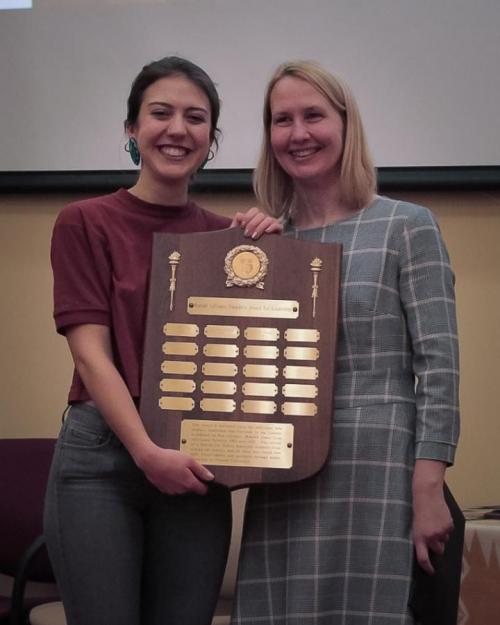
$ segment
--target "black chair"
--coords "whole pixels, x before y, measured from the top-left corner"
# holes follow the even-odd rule
[[[31,593],[27,582],[41,582],[47,584],[56,584],[42,535],[43,527],[43,505],[48,475],[54,449],[55,439],[40,438],[36,439],[0,439],[0,573],[13,578],[13,588],[10,596],[0,596],[0,622],[12,625],[24,625],[28,612],[32,607],[58,598],[56,586],[48,586],[49,594]]]

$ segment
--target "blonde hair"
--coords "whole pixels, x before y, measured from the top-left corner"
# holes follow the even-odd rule
[[[310,61],[296,61],[282,64],[276,70],[269,82],[265,92],[263,116],[264,130],[259,159],[253,178],[254,188],[259,204],[273,216],[288,218],[293,212],[296,201],[295,191],[292,179],[281,167],[275,157],[270,142],[270,131],[272,118],[270,101],[272,91],[277,82],[286,76],[296,77],[309,83],[323,95],[343,118],[344,124],[344,147],[342,155],[340,178],[340,199],[357,210],[367,204],[376,190],[376,174],[369,152],[358,107],[350,90],[339,77],[332,75],[316,62]]]

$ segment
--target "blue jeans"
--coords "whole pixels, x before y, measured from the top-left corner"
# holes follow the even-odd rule
[[[55,453],[47,490],[45,512],[45,533],[49,552],[63,599],[68,625],[210,625],[224,572],[231,532],[231,495],[227,489],[213,485],[206,496],[191,495],[173,496],[162,494],[148,481],[96,409],[83,403],[71,407],[62,427]]]

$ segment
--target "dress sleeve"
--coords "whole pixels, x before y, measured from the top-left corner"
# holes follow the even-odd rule
[[[420,459],[433,459],[452,464],[459,435],[459,410],[458,403],[459,381],[459,360],[454,285],[454,277],[447,252],[434,216],[425,208],[419,207],[409,219],[404,230],[401,254],[400,290],[412,344],[414,373],[416,377],[416,403],[417,413],[415,458]]]
[[[93,323],[103,325],[110,325],[110,303],[111,265],[105,241],[92,226],[86,222],[77,206],[71,205],[63,209],[57,220],[52,234],[51,259],[54,278],[54,317],[58,333],[64,334],[68,327],[85,323]]]

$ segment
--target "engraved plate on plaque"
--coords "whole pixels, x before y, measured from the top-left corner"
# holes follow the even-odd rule
[[[290,469],[293,465],[294,426],[292,424],[228,421],[219,421],[186,419],[181,422],[180,443],[180,448],[201,463],[207,465],[272,468],[283,469]]]
[[[235,382],[223,381],[207,380],[201,383],[201,388],[202,392],[206,394],[211,394],[234,395],[237,388]]]
[[[319,357],[319,350],[315,348],[305,347],[286,347],[284,350],[284,355],[287,360],[317,360]]]
[[[299,302],[292,300],[272,300],[217,297],[198,297],[190,296],[187,301],[187,313],[191,315],[229,316],[234,317],[269,318],[275,318],[296,319],[299,315]]]
[[[188,411],[192,411],[195,405],[194,400],[188,397],[160,397],[159,402],[159,407],[164,410],[173,410]]]
[[[166,374],[194,375],[197,370],[197,366],[195,363],[186,361],[174,361],[164,360],[161,364],[161,371]]]
[[[311,403],[293,402],[283,402],[281,409],[283,414],[287,416],[315,416],[317,413],[317,408],[316,404]]]
[[[314,343],[319,341],[320,337],[320,331],[313,329],[302,329],[295,328],[291,329],[287,329],[284,334],[285,340],[292,342],[309,342]]]
[[[244,331],[244,335],[247,340],[277,341],[279,339],[280,333],[277,328],[271,328],[247,327]]]
[[[244,354],[246,358],[263,359],[276,359],[279,355],[279,349],[274,346],[253,345],[249,345],[244,348]]]
[[[276,384],[268,383],[244,383],[242,389],[243,395],[248,396],[257,396],[272,397],[276,396],[278,392],[278,388]]]
[[[241,405],[241,409],[243,413],[248,414],[273,414],[277,411],[277,406],[275,402],[262,400],[244,400]]]
[[[239,337],[240,331],[237,326],[219,325],[207,325],[204,329],[204,333],[207,338],[212,338],[235,339]]]
[[[301,366],[287,365],[283,370],[283,376],[287,379],[313,380],[318,379],[319,375],[319,371],[316,367],[306,366]]]
[[[277,378],[279,372],[278,368],[274,365],[260,364],[248,364],[243,367],[243,373],[245,377],[252,378]]]
[[[239,353],[239,349],[236,345],[226,344],[206,344],[203,348],[203,354],[208,357],[218,357],[233,358],[237,357]]]
[[[170,342],[168,341],[163,344],[162,349],[163,352],[168,355],[178,355],[193,356],[198,353],[198,347],[196,343],[180,342]]]
[[[165,392],[191,393],[195,390],[196,386],[195,382],[193,380],[181,379],[162,379],[160,382],[160,389]]]
[[[200,405],[202,411],[207,412],[234,412],[236,407],[236,403],[232,399],[212,398],[205,398],[201,400]]]
[[[314,385],[304,384],[285,384],[282,389],[282,392],[285,397],[310,398],[316,398],[318,394],[318,387]]]
[[[233,377],[237,374],[238,370],[236,365],[232,363],[217,363],[207,362],[202,365],[202,373],[207,376]]]
[[[199,328],[196,324],[174,323],[166,323],[163,327],[163,331],[166,336],[193,337],[198,336],[199,332]]]

